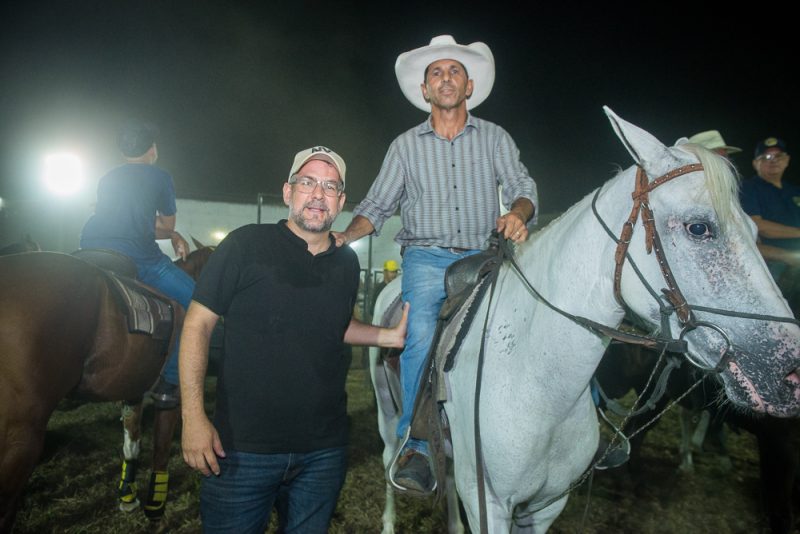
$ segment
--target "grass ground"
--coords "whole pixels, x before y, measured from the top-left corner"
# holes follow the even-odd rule
[[[641,475],[633,477],[624,468],[597,473],[591,485],[591,498],[587,497],[588,484],[572,494],[566,509],[553,526],[551,533],[692,533],[737,534],[765,532],[760,513],[758,490],[758,461],[754,438],[748,434],[730,434],[734,470],[722,472],[713,455],[696,456],[697,472],[693,477],[677,473],[678,416],[670,412],[648,435],[642,453],[644,466]],[[157,526],[148,522],[140,511],[125,514],[116,510],[116,483],[119,476],[122,433],[118,407],[112,403],[82,403],[65,400],[50,420],[41,462],[29,480],[15,530],[17,534],[38,533],[98,534],[152,532],[197,533],[201,531],[198,504],[200,477],[185,466],[179,454],[177,435],[170,464],[171,478],[169,502],[165,518]],[[347,384],[351,425],[350,469],[331,527],[331,533],[380,533],[384,494],[383,469],[381,461],[382,444],[377,432],[375,404],[365,369],[352,369]],[[400,496],[398,500],[398,533],[438,533],[446,531],[445,510],[429,501]],[[142,459],[149,458],[152,408],[146,408]],[[213,408],[215,378],[208,378],[207,409]],[[146,461],[137,478],[142,487],[149,474]]]

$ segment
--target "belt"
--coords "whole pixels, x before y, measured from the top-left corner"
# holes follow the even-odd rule
[[[469,248],[448,247],[436,247],[454,254],[462,254],[476,249]],[[401,246],[400,254],[402,258],[405,251],[406,246]]]

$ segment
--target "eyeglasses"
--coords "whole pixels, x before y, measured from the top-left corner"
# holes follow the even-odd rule
[[[321,181],[311,177],[303,176],[292,176],[287,183],[297,186],[298,191],[305,194],[311,194],[319,184],[325,196],[334,197],[339,196],[343,189],[343,185],[340,181],[324,180]]]
[[[775,153],[771,153],[763,154],[757,157],[756,160],[761,161],[774,161],[778,162],[782,161],[787,158],[787,154],[782,152]]]

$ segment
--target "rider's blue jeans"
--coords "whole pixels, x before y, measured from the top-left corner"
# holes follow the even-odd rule
[[[438,315],[446,297],[445,282],[444,284],[446,268],[456,261],[479,252],[479,250],[456,252],[451,249],[429,246],[410,246],[405,249],[402,260],[402,300],[410,305],[405,348],[400,357],[402,401],[402,414],[397,425],[397,436],[402,439],[408,429],[426,357],[429,351],[435,331]],[[419,440],[409,440],[407,446],[428,455],[427,443]]]
[[[188,309],[195,286],[194,280],[171,261],[166,255],[162,255],[159,261],[154,263],[137,263],[138,279],[143,283],[156,289],[166,296],[175,300],[183,306],[184,310]],[[174,346],[161,373],[165,381],[175,385],[179,384],[178,368],[179,332]]]
[[[279,532],[311,534],[326,533],[345,478],[347,463],[347,447],[335,447],[307,453],[275,454],[259,454],[226,450],[226,458],[218,458],[221,471],[219,476],[212,475],[203,479],[200,495],[200,510],[204,533],[254,533],[262,534],[268,526],[273,504],[278,509]]]

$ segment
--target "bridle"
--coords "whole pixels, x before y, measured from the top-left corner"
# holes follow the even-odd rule
[[[689,303],[681,291],[673,274],[663,249],[660,237],[656,228],[652,209],[649,204],[649,193],[661,185],[686,174],[704,170],[701,163],[692,163],[672,170],[650,182],[642,166],[637,168],[635,188],[632,194],[633,206],[618,239],[613,233],[597,211],[596,203],[601,189],[596,192],[592,201],[592,209],[595,216],[608,235],[618,244],[615,252],[614,297],[621,306],[628,309],[621,292],[621,282],[623,266],[627,260],[643,285],[658,303],[661,317],[660,339],[665,337],[681,348],[670,351],[683,353],[689,362],[703,371],[721,373],[732,359],[734,346],[728,333],[721,327],[714,323],[706,321],[698,321],[695,317],[693,310],[720,315],[766,321],[784,322],[800,325],[796,319],[788,317],[781,317],[708,307]],[[645,233],[645,247],[648,254],[654,252],[667,288],[662,289],[663,298],[659,296],[645,278],[628,252],[635,225],[640,217]],[[712,329],[725,341],[725,349],[716,365],[711,368],[698,361],[688,352],[684,338],[691,331],[702,327]],[[669,318],[673,312],[682,328],[677,340],[671,338]]]
[[[602,188],[597,189],[591,203],[593,214],[609,236],[616,244],[614,278],[614,297],[623,308],[629,309],[623,298],[621,288],[622,274],[626,259],[643,285],[659,305],[661,319],[659,335],[642,336],[623,331],[565,311],[550,303],[528,280],[502,236],[497,236],[498,256],[508,261],[535,298],[557,313],[595,332],[626,343],[632,343],[663,351],[682,353],[691,364],[703,371],[721,373],[733,358],[733,349],[744,350],[734,346],[729,335],[722,327],[707,321],[698,321],[692,311],[697,311],[726,316],[789,323],[800,326],[800,322],[793,318],[749,313],[690,304],[681,291],[669,265],[655,223],[654,215],[649,203],[649,193],[661,185],[681,176],[704,169],[702,163],[692,163],[674,169],[650,182],[642,166],[637,167],[636,182],[632,193],[633,205],[629,216],[624,223],[619,238],[614,234],[599,214],[596,204]],[[475,449],[478,490],[480,532],[487,533],[485,491],[485,478],[480,437],[479,411],[482,370],[486,345],[482,341],[478,358],[473,420],[475,435]],[[648,254],[654,253],[666,285],[662,290],[663,298],[650,285],[628,252],[636,223],[641,218],[645,233],[645,246]],[[691,331],[702,327],[712,329],[722,337],[726,345],[718,363],[711,368],[690,355],[685,337]],[[564,491],[533,511],[524,514],[530,515],[554,503],[581,485],[593,471],[594,463]],[[497,281],[499,268],[491,272],[489,300],[483,335],[485,341],[492,300]],[[674,312],[682,329],[677,339],[672,337],[669,318]],[[665,382],[667,377],[662,375],[661,380]]]

